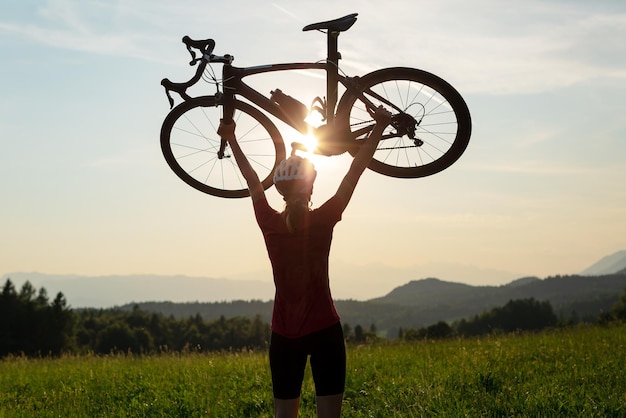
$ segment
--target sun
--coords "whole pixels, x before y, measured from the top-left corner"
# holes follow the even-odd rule
[[[318,140],[315,135],[315,128],[324,124],[321,116],[315,112],[313,112],[306,118],[306,122],[311,126],[307,134],[294,133],[296,134],[284,138],[287,148],[287,154],[289,155],[292,150],[291,143],[297,143],[302,145],[304,149],[301,148],[296,151],[297,154],[310,160],[317,167],[327,167],[332,159],[316,152],[318,144]]]
[[[307,134],[301,137],[301,143],[305,146],[308,153],[312,153],[314,154],[316,149],[318,145],[318,141],[312,131],[311,131]]]
[[[321,114],[317,112],[311,112],[305,120],[310,127],[308,134],[304,135],[301,141],[307,149],[309,153],[314,153],[318,145],[318,141],[314,133],[314,129],[324,124],[324,122]]]
[[[314,135],[312,131],[305,135],[300,134],[287,137],[286,139],[287,151],[288,155],[291,152],[293,147],[292,144],[299,144],[296,148],[297,155],[306,156],[308,157],[315,154],[318,142]]]
[[[286,137],[285,140],[287,155],[289,156],[292,150],[292,143],[298,143],[303,145],[303,148],[297,148],[296,154],[309,160],[318,168],[327,166],[330,162],[330,158],[315,152],[318,142],[312,130],[306,135],[299,134],[292,136]]]
[[[309,126],[309,131],[307,134],[299,135],[296,137],[289,138],[288,144],[290,145],[294,142],[304,145],[305,150],[299,150],[298,153],[300,154],[305,153],[308,155],[313,155],[318,145],[318,141],[314,134],[314,129],[319,126],[323,124],[322,117],[316,112],[311,112],[305,120]],[[290,152],[291,150],[287,151]]]

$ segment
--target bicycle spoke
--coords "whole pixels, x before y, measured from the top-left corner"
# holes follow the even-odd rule
[[[361,127],[375,123],[367,111],[366,105],[376,107],[381,105],[392,112],[393,119],[374,155],[374,159],[369,167],[383,174],[401,177],[418,177],[435,173],[452,164],[465,150],[471,130],[471,121],[466,105],[458,93],[444,81],[433,75],[419,70],[404,68],[390,68],[373,72],[360,78],[359,83],[360,93],[346,93],[340,103],[339,115],[348,117],[343,121],[358,140],[364,139],[371,131]],[[367,100],[362,99],[363,94]]]
[[[222,145],[222,140],[217,133],[223,110],[211,101],[205,102],[190,102],[181,107],[173,110],[164,123],[165,134],[162,133],[162,149],[170,166],[178,176],[191,186],[201,191],[223,197],[243,197],[248,195],[247,186],[234,159],[226,152],[221,158],[217,155]],[[284,158],[284,146],[278,130],[263,114],[248,104],[236,101],[235,115],[236,127],[235,134],[244,153],[262,181],[265,188],[271,186],[272,182],[273,169],[278,158]]]

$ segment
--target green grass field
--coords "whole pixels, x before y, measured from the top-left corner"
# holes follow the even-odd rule
[[[530,335],[494,336],[476,339],[410,343],[380,343],[349,348],[347,385],[344,403],[344,417],[415,417],[430,416],[453,417],[626,417],[626,325],[605,327],[582,327]],[[272,401],[269,368],[265,351],[244,353],[178,354],[138,357],[120,355],[103,357],[88,356],[47,359],[6,358],[0,362],[0,417],[251,417],[272,415]],[[314,396],[311,376],[307,373],[303,390],[301,417],[315,416]]]

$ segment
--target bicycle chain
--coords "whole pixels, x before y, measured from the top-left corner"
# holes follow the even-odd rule
[[[404,145],[406,146],[390,147],[377,148],[376,151],[389,150],[395,150],[412,148],[416,148],[419,146],[417,145]]]

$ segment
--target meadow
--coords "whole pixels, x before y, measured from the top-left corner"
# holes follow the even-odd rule
[[[584,326],[532,334],[493,335],[481,338],[410,342],[381,342],[348,347],[348,372],[343,415],[347,417],[539,417],[626,417],[626,325]],[[102,356],[65,356],[58,358],[29,359],[24,357],[9,357],[0,361],[0,417],[272,417],[271,386],[266,351],[166,354],[147,356],[118,355]],[[301,417],[315,416],[314,391],[308,368],[302,396]]]

